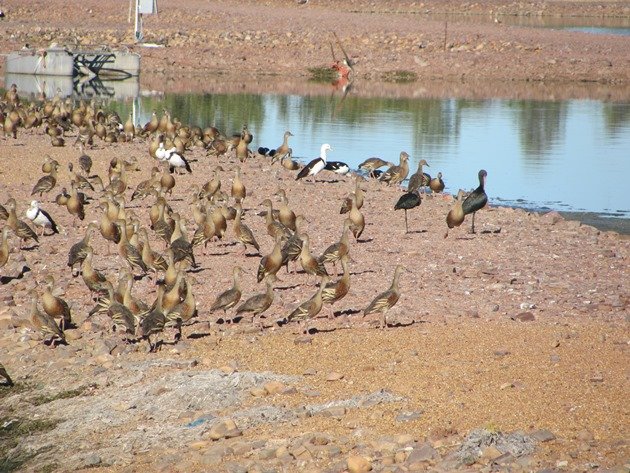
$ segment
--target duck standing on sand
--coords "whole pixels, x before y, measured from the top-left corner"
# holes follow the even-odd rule
[[[29,208],[26,212],[27,218],[33,222],[33,224],[39,227],[42,227],[42,237],[47,227],[50,228],[54,234],[59,232],[59,231],[55,222],[48,212],[40,208],[38,200],[32,200]]]
[[[314,159],[305,166],[297,175],[296,180],[298,180],[310,176],[314,176],[318,173],[325,168],[327,162],[326,155],[327,151],[333,151],[330,145],[326,143],[321,145],[320,153],[320,157]]]

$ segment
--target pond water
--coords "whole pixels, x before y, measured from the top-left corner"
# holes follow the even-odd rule
[[[522,27],[548,28],[560,30],[574,31],[595,34],[605,34],[626,36],[630,36],[630,18],[624,17],[563,17],[527,15],[472,15],[450,14],[428,14],[427,16],[432,19],[442,21],[466,23],[492,23],[498,21],[506,25]]]
[[[305,161],[317,156],[322,142],[330,143],[333,149],[328,159],[344,161],[354,170],[363,159],[374,156],[398,163],[399,152],[405,149],[411,156],[412,173],[420,159],[425,158],[430,166],[426,171],[433,175],[442,171],[448,192],[477,187],[477,171],[482,168],[488,170],[487,191],[492,203],[538,209],[590,212],[609,217],[630,218],[630,196],[628,192],[628,179],[630,175],[630,103],[611,103],[585,100],[553,101],[364,98],[349,96],[233,95],[192,94],[137,98],[134,105],[137,122],[143,124],[149,120],[152,111],[166,109],[183,122],[202,126],[215,125],[229,134],[239,131],[243,123],[247,123],[254,136],[252,147],[278,147],[285,129],[296,135],[289,141],[295,156]],[[113,104],[123,118],[132,109],[132,102],[118,102]]]

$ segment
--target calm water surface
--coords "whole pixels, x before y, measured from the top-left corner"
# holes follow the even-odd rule
[[[594,101],[537,102],[532,101],[437,99],[389,99],[330,96],[241,95],[169,95],[162,97],[142,97],[135,102],[137,121],[142,124],[149,120],[151,111],[166,108],[182,121],[203,126],[214,124],[229,134],[240,130],[243,123],[247,123],[254,135],[253,150],[260,146],[277,148],[286,129],[295,135],[290,141],[295,156],[305,161],[317,156],[322,142],[330,143],[333,149],[328,159],[344,161],[354,168],[367,157],[375,156],[397,162],[400,151],[405,149],[411,156],[412,173],[420,159],[425,158],[431,167],[425,171],[433,175],[442,172],[449,192],[477,187],[477,171],[484,167],[488,172],[487,191],[492,203],[499,205],[515,205],[529,208],[592,212],[609,217],[630,218],[630,199],[628,183],[630,176],[630,103],[609,103]],[[123,117],[132,108],[129,103],[117,103],[116,107]]]

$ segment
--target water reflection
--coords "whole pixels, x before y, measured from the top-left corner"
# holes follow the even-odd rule
[[[459,187],[470,189],[476,186],[477,170],[482,167],[488,170],[488,193],[494,202],[521,202],[525,205],[605,213],[614,212],[630,218],[630,198],[625,190],[630,169],[630,104],[578,100],[549,102],[501,100],[360,98],[353,96],[338,96],[255,95],[251,94],[207,95],[170,95],[140,98],[136,106],[138,123],[145,123],[153,110],[167,109],[183,122],[204,126],[215,125],[227,133],[237,132],[245,122],[254,134],[253,146],[277,147],[285,130],[291,130],[295,136],[291,141],[295,156],[310,159],[316,155],[322,142],[329,142],[334,147],[329,159],[345,161],[354,168],[365,158],[376,155],[397,162],[399,152],[406,149],[412,157],[413,168],[422,157],[429,161],[429,173],[443,172],[448,191],[456,192]],[[114,105],[124,117],[132,104],[121,102]]]
[[[103,79],[98,76],[89,79],[85,77],[57,76],[5,73],[5,85],[16,84],[21,96],[35,98],[44,96],[53,97],[58,94],[62,97],[70,97],[86,99],[97,98],[110,98],[121,100],[137,97],[139,93],[139,77],[132,77],[122,80],[109,80]]]

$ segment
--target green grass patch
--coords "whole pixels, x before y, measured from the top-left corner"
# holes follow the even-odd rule
[[[27,452],[18,450],[17,452],[9,453],[13,449],[18,446],[23,439],[32,435],[44,433],[54,429],[60,421],[49,419],[26,420],[22,419],[0,418],[0,473],[8,473],[21,470],[23,465],[36,456],[39,452]]]
[[[75,389],[63,391],[55,394],[47,395],[39,395],[29,399],[30,403],[36,406],[46,404],[59,399],[67,399],[76,397],[80,396],[86,389],[85,385],[80,387]]]
[[[419,78],[415,72],[403,70],[396,70],[394,71],[388,71],[383,74],[382,79],[387,82],[402,83],[407,83],[416,82]]]
[[[316,82],[331,82],[337,79],[338,75],[337,71],[336,71],[329,67],[315,67],[311,68],[307,68],[311,76],[309,80]]]

